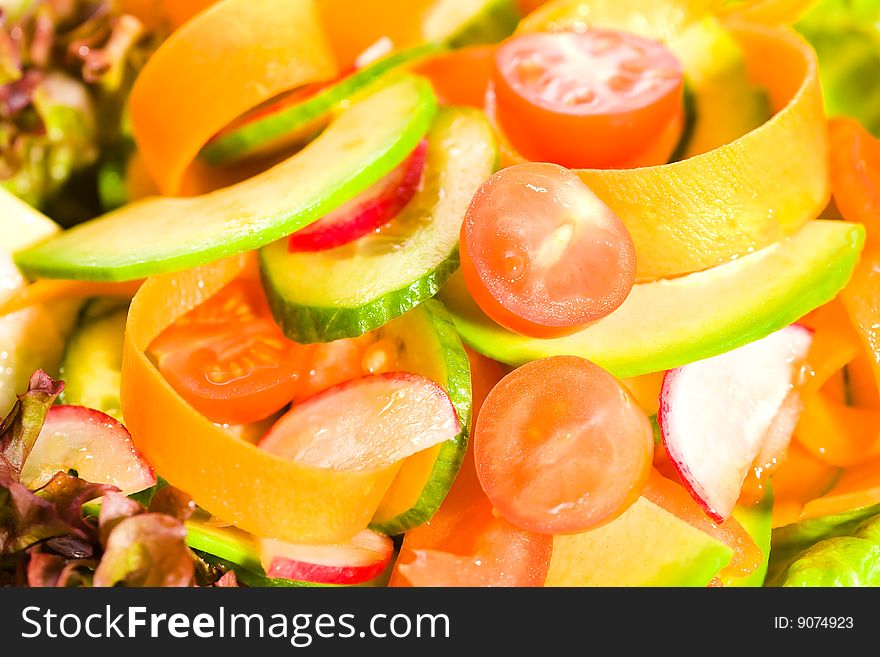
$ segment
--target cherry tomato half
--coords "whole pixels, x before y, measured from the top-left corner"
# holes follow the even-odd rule
[[[390,581],[392,587],[419,586],[454,586],[465,587],[508,586],[527,587],[542,586],[547,575],[552,549],[552,536],[522,530],[493,512],[492,505],[481,488],[474,466],[473,451],[469,446],[465,459],[449,493],[430,521],[406,532]]]
[[[614,377],[590,361],[572,356],[560,356],[530,362],[514,370],[493,388],[484,403],[474,429],[474,460],[481,485],[498,512],[513,524],[529,531],[555,534],[585,531],[616,518],[638,498],[651,470],[653,450],[653,431],[648,417]]]
[[[460,248],[462,271],[469,290],[477,303],[492,319],[515,332],[536,337],[553,337],[570,333],[612,312],[627,298],[635,279],[636,255],[632,239],[622,222],[575,174],[553,163],[525,163],[502,169],[487,180],[473,197],[461,229]]]
[[[554,162],[571,168],[613,168],[630,159],[671,125],[680,114],[683,104],[683,69],[676,57],[661,43],[628,33],[604,30],[589,30],[581,33],[539,33],[516,36],[503,43],[496,51],[493,79],[498,122],[516,149],[528,159]]]
[[[273,320],[258,279],[243,278],[237,280],[178,320],[153,341],[150,350],[162,375],[193,407],[215,423],[246,424],[266,418],[282,408],[296,395],[311,364],[314,346],[300,345],[287,339]]]

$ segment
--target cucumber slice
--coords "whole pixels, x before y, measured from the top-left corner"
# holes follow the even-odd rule
[[[429,520],[445,498],[458,472],[466,452],[472,409],[470,373],[467,357],[453,322],[443,305],[435,299],[429,299],[405,315],[387,324],[378,331],[378,339],[389,339],[398,345],[400,356],[397,369],[427,376],[445,388],[459,416],[462,430],[456,437],[406,459],[375,514],[370,528],[391,535],[400,534]],[[308,583],[266,579],[251,535],[231,527],[219,528],[209,526],[202,522],[189,521],[187,542],[190,546],[231,563],[247,571],[238,574],[253,577],[254,586],[316,586]]]
[[[380,335],[395,339],[403,348],[399,369],[426,376],[439,383],[445,388],[458,414],[462,430],[455,438],[413,455],[406,460],[374,516],[371,528],[392,535],[400,534],[430,519],[445,497],[460,467],[466,451],[472,407],[470,372],[467,356],[451,318],[442,304],[435,299],[429,299],[410,312],[380,329]]]
[[[438,0],[424,18],[423,35],[429,41],[444,42],[454,48],[499,42],[513,33],[522,17],[515,0]]]
[[[436,98],[427,80],[414,76],[404,76],[366,96],[339,115],[317,139],[300,152],[272,168],[241,183],[197,197],[185,198],[156,197],[140,201],[78,226],[46,242],[15,255],[18,266],[31,277],[124,281],[187,269],[225,257],[256,249],[302,228],[369,187],[401,163],[425,135],[436,112]]]
[[[497,157],[491,127],[477,110],[444,108],[429,131],[429,144],[423,187],[385,232],[368,235],[349,244],[325,251],[308,253],[289,253],[286,239],[264,248],[260,255],[265,287],[275,318],[289,337],[297,342],[322,342],[361,335],[401,315],[436,293],[458,265],[458,238],[464,213],[478,186],[493,173]]]
[[[426,376],[442,385],[446,389],[459,417],[463,431],[451,439],[406,459],[376,513],[370,527],[390,535],[399,534],[430,519],[442,502],[453,482],[466,452],[472,408],[470,373],[467,357],[451,318],[442,304],[435,299],[429,299],[405,315],[378,330],[377,339],[386,339],[397,344],[399,354],[398,369]],[[267,579],[262,567],[257,544],[252,535],[231,526],[217,526],[208,522],[207,514],[200,510],[187,523],[187,542],[190,547],[205,554],[209,563],[221,560],[254,586],[322,586],[309,583]],[[98,515],[100,508],[99,503],[91,502],[83,506],[87,514]],[[141,497],[137,500],[149,506],[149,498]],[[370,581],[365,586],[376,585],[377,581]]]
[[[116,299],[93,299],[83,308],[78,324],[67,343],[60,369],[60,377],[66,383],[59,400],[63,404],[81,405],[98,410],[122,422],[120,387],[123,344],[128,304]]]
[[[312,133],[328,123],[333,112],[337,111],[356,94],[389,72],[401,66],[440,51],[441,47],[435,44],[425,44],[394,53],[376,61],[330,85],[313,96],[297,104],[248,123],[232,131],[217,137],[203,148],[200,157],[213,165],[225,165],[247,158],[267,155],[303,141]]]

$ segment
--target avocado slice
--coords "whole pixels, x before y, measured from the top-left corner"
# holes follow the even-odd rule
[[[8,253],[14,253],[46,240],[60,231],[60,226],[50,219],[5,189],[0,187],[0,236],[0,249]]]
[[[666,510],[644,498],[640,498],[619,517],[607,524],[587,532],[554,536],[549,572],[545,582],[545,587],[625,587],[629,586],[704,587],[733,556],[732,549],[719,540],[703,532]]]
[[[722,585],[732,587],[762,587],[767,574],[771,547],[773,495],[768,483],[767,491],[757,504],[747,506],[740,504],[736,506],[733,512],[733,516],[751,536],[763,554],[763,560],[756,570],[744,577],[722,577]]]
[[[289,252],[286,238],[261,250],[261,266],[265,288],[275,317],[287,336],[298,342],[324,342],[363,334],[401,315],[436,293],[458,266],[458,240],[462,219],[473,195],[494,170],[497,154],[491,127],[478,111],[467,108],[443,108],[428,134],[429,145],[422,187],[399,215],[380,233],[371,233],[346,245],[318,252]]]
[[[27,388],[28,379],[35,370],[43,369],[55,377],[57,373],[65,338],[75,319],[78,308],[77,302],[64,301],[51,306],[36,305],[12,314],[0,315],[0,417],[5,417],[15,403],[16,395]],[[9,295],[23,288],[27,283],[13,261],[13,253],[49,238],[60,230],[57,224],[0,186],[0,276],[0,303],[6,300]]]
[[[858,260],[866,234],[861,224],[816,220],[805,225],[793,236],[733,261],[678,278],[635,285],[626,301],[612,314],[565,338],[537,339],[518,335],[502,328],[484,315],[470,296],[459,273],[440,292],[465,342],[477,351],[513,366],[548,356],[570,354],[590,359],[621,379],[669,369],[727,351],[760,338],[795,321],[832,298],[847,283]]]
[[[31,277],[125,281],[193,267],[264,246],[307,225],[372,185],[402,162],[424,136],[436,112],[436,98],[427,80],[414,76],[401,76],[397,81],[384,85],[340,114],[318,138],[301,151],[276,166],[238,184],[200,196],[188,198],[155,197],[133,203],[67,231],[50,240],[16,254],[16,263]]]

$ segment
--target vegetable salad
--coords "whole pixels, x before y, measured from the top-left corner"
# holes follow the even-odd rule
[[[0,373],[0,586],[262,586],[749,587],[878,585],[876,562],[880,508],[880,286],[880,115],[877,108],[880,12],[871,0],[385,0],[7,0],[0,7]]]

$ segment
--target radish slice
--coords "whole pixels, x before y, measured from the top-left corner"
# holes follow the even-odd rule
[[[289,251],[295,252],[324,250],[348,243],[391,221],[412,199],[419,187],[426,162],[427,140],[422,140],[410,156],[394,170],[365,191],[310,225],[290,235],[289,240]]]
[[[88,482],[112,485],[119,488],[124,495],[138,492],[156,484],[156,478],[153,469],[135,448],[128,430],[113,418],[99,411],[82,406],[68,405],[57,405],[50,408],[38,438],[22,469],[21,481],[27,488],[36,489],[46,484],[59,471],[75,470],[80,477]]]
[[[718,356],[688,364],[666,373],[662,386],[658,418],[665,448],[683,482],[713,520],[720,522],[729,517],[739,496],[746,476],[766,444],[769,450],[778,450],[781,443],[779,434],[792,431],[799,405],[789,399],[799,381],[801,368],[812,342],[811,330],[799,325],[791,325],[764,338]]]
[[[348,544],[304,545],[287,543],[274,539],[260,539],[261,559],[268,577],[315,583],[349,585],[363,583],[380,575],[390,563],[394,549],[392,540],[387,536],[371,530],[364,530],[352,538]]]
[[[459,433],[460,427],[456,412],[449,397],[442,387],[425,377],[406,373],[390,373],[359,378],[327,389],[303,401],[279,419],[258,445],[263,449],[308,465],[350,471],[365,470],[387,466],[420,451],[450,439]]]
[[[803,409],[803,402],[797,389],[793,389],[787,396],[763,439],[761,449],[753,464],[760,474],[773,471],[781,457],[785,454]]]

